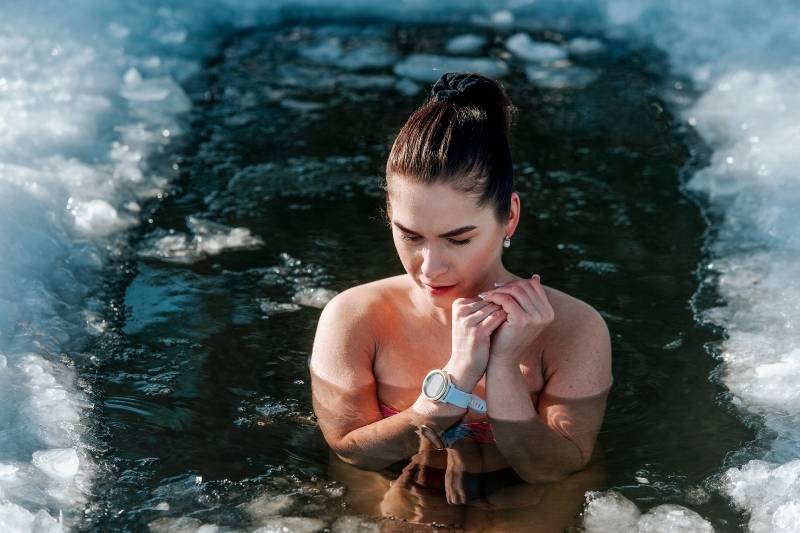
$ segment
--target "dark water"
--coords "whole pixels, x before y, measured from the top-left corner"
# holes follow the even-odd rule
[[[319,288],[340,291],[359,283],[403,272],[382,219],[381,172],[393,137],[424,95],[404,96],[385,84],[392,67],[376,67],[360,78],[335,66],[322,66],[298,56],[297,49],[320,32],[339,34],[345,43],[384,42],[399,53],[440,52],[454,27],[391,27],[373,22],[322,28],[300,24],[235,33],[187,89],[195,104],[181,151],[162,155],[152,165],[179,165],[174,192],[152,208],[152,224],[132,239],[129,252],[108,275],[108,315],[114,325],[92,349],[95,363],[82,368],[97,401],[97,460],[102,465],[83,529],[140,531],[162,517],[185,517],[183,524],[213,523],[243,531],[259,525],[245,504],[264,494],[283,498],[281,514],[322,518],[326,525],[345,512],[341,486],[328,478],[328,451],[312,416],[307,366],[319,308],[287,305],[298,292]],[[607,50],[582,63],[601,72],[599,79],[584,89],[548,90],[532,87],[516,63],[503,81],[520,111],[512,133],[517,185],[523,204],[522,221],[505,264],[516,275],[541,274],[544,283],[587,301],[604,315],[612,333],[615,379],[599,444],[606,458],[607,486],[635,502],[643,512],[660,503],[677,503],[697,511],[720,531],[739,531],[742,519],[714,489],[713,476],[723,470],[727,453],[753,438],[721,400],[723,389],[709,377],[716,363],[707,353],[720,334],[695,324],[689,304],[698,282],[694,272],[702,257],[704,223],[695,204],[679,190],[683,174],[702,161],[690,133],[675,124],[657,97],[669,83],[661,57],[629,43],[606,41]],[[228,250],[183,264],[146,256],[157,238],[171,234],[193,236],[187,217],[251,230],[264,244],[256,249]],[[499,49],[489,44],[483,54],[496,55]]]

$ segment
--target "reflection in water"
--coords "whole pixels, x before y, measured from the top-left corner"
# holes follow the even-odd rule
[[[535,450],[526,469],[527,479],[539,471],[544,482],[527,484],[506,462],[494,442],[481,442],[468,438],[461,439],[445,450],[436,450],[428,439],[422,436],[414,425],[416,415],[409,409],[383,418],[377,398],[380,383],[344,389],[312,372],[313,405],[322,430],[332,450],[328,475],[347,486],[346,502],[351,511],[382,519],[382,531],[403,531],[407,524],[416,524],[411,530],[418,530],[421,525],[485,531],[558,531],[578,525],[586,491],[604,489],[605,473],[599,449],[595,448],[585,467],[563,479],[552,481],[552,464],[537,465],[536,461],[558,461],[582,447],[591,449],[600,427],[592,427],[590,432],[576,433],[575,427],[586,427],[579,419],[601,420],[608,392],[585,398],[557,398],[540,394],[536,406],[547,404],[546,414],[551,436],[541,440],[549,449]],[[489,422],[495,435],[514,435],[520,440],[529,437],[520,428],[531,424],[493,419]],[[574,425],[566,422],[574,417],[579,418]]]

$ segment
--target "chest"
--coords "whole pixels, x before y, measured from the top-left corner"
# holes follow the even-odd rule
[[[448,327],[433,328],[417,321],[410,320],[393,324],[381,333],[374,358],[373,371],[376,380],[378,401],[400,411],[407,408],[418,398],[423,379],[430,370],[441,368],[449,361],[451,350],[451,335]],[[542,366],[541,347],[538,342],[534,342],[521,367],[528,388],[535,403],[544,384],[544,374]],[[485,381],[481,379],[474,392],[485,399]]]

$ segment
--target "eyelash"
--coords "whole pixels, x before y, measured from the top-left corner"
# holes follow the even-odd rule
[[[458,246],[463,246],[469,243],[471,239],[458,240],[450,238],[446,239],[451,243]],[[412,242],[416,242],[422,237],[418,236],[412,236],[401,234],[401,239]]]

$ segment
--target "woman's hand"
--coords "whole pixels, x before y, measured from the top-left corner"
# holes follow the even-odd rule
[[[554,311],[540,282],[539,275],[534,275],[530,280],[524,279],[508,283],[480,295],[484,301],[500,305],[508,316],[491,336],[491,364],[519,365],[533,341],[554,320]]]
[[[452,305],[452,328],[451,357],[446,368],[454,377],[458,376],[463,383],[456,384],[470,393],[485,372],[489,360],[490,340],[492,334],[506,319],[506,312],[499,303],[494,303],[478,298],[457,298]]]

